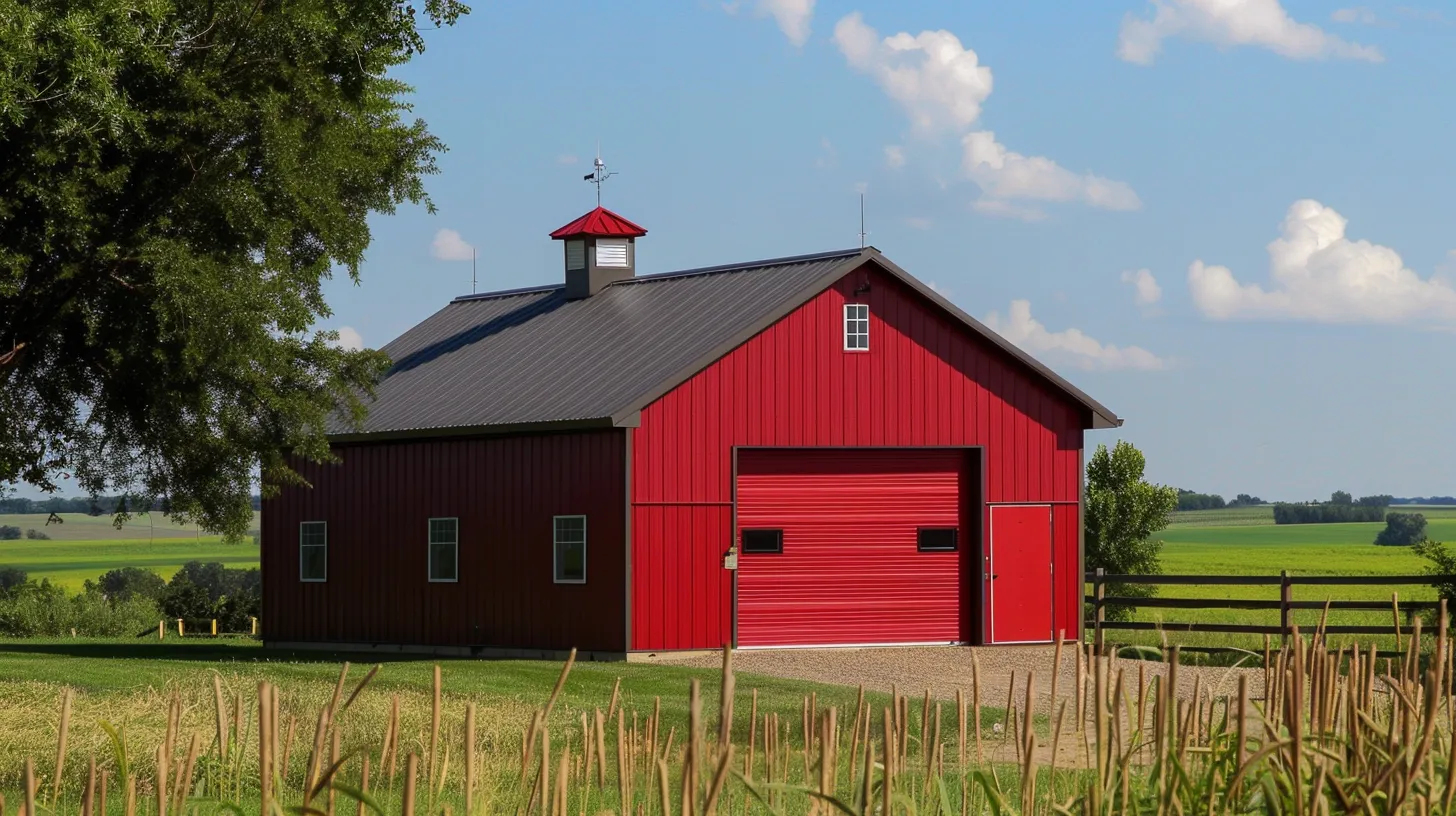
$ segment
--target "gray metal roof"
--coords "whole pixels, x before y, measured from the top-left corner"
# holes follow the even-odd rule
[[[870,261],[903,280],[1052,381],[1090,411],[1094,428],[1121,425],[1112,413],[881,256],[875,248],[865,248],[639,277],[614,283],[592,297],[567,301],[562,285],[459,297],[382,349],[395,362],[378,386],[362,430],[335,416],[327,430],[336,440],[443,434],[553,426],[626,426],[635,424],[636,412],[853,270]]]

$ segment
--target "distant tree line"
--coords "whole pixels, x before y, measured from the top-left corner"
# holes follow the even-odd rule
[[[1275,503],[1274,508],[1275,524],[1308,524],[1364,522],[1379,522],[1385,520],[1387,510],[1394,498],[1389,495],[1373,495],[1354,499],[1349,492],[1335,491],[1328,502],[1288,503]]]
[[[1220,494],[1202,493],[1179,488],[1177,510],[1182,511],[1209,510],[1261,505],[1266,503],[1262,498],[1245,493],[1240,493],[1232,500],[1225,500]]]
[[[135,500],[124,496],[66,497],[51,497],[43,499],[35,499],[20,497],[3,497],[3,488],[0,488],[0,514],[29,514],[72,513],[94,515],[114,515],[120,508],[132,513],[147,512],[147,508],[138,505]],[[159,512],[167,512],[163,500],[157,500],[149,510]],[[261,510],[261,497],[255,494],[252,498],[253,510]]]
[[[1456,505],[1456,497],[1450,496],[1432,496],[1428,497],[1409,497],[1407,498],[1397,497],[1393,499],[1393,504],[1404,505]]]

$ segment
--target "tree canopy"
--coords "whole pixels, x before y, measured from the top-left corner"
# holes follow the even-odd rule
[[[339,348],[336,335],[313,328],[330,314],[321,285],[338,268],[356,282],[370,237],[366,218],[409,202],[430,205],[423,184],[444,145],[409,113],[408,88],[388,73],[424,49],[424,32],[450,25],[469,9],[454,0],[424,0],[420,10],[402,0],[0,0],[0,269],[0,483],[21,481],[54,491],[53,474],[67,471],[87,493],[117,490],[212,530],[241,533],[248,524],[252,487],[260,477],[264,492],[301,478],[286,464],[289,450],[318,461],[329,456],[323,425],[333,411],[359,421],[372,386],[389,362],[379,352]]]
[[[1151,484],[1144,479],[1146,461],[1143,453],[1127,441],[1120,441],[1109,451],[1106,445],[1099,445],[1087,464],[1084,545],[1087,570],[1101,568],[1110,573],[1127,575],[1158,574],[1161,570],[1158,559],[1163,543],[1151,536],[1167,526],[1169,515],[1178,504],[1178,493],[1174,487]],[[1109,593],[1118,596],[1144,597],[1154,595],[1154,586],[1109,584]],[[1108,607],[1105,614],[1112,619],[1125,618],[1131,611],[1122,607]]]

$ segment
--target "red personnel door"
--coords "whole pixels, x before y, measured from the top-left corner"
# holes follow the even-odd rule
[[[737,642],[739,646],[852,645],[903,643],[948,643],[966,641],[963,608],[968,539],[960,527],[966,452],[958,450],[797,449],[793,450],[747,450],[739,452],[736,500],[739,552],[737,583]]]
[[[1052,509],[1047,505],[1002,505],[990,507],[989,556],[990,640],[994,643],[1048,642],[1053,639]]]

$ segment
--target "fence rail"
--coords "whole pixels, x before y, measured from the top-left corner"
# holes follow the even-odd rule
[[[1347,635],[1406,635],[1412,633],[1411,617],[1418,612],[1437,610],[1441,604],[1430,601],[1378,601],[1356,600],[1296,601],[1292,598],[1294,586],[1432,586],[1438,583],[1456,583],[1456,576],[1426,575],[1295,576],[1285,571],[1276,576],[1220,575],[1132,575],[1110,574],[1099,569],[1086,573],[1085,580],[1093,589],[1084,599],[1090,606],[1085,627],[1093,632],[1094,649],[1101,653],[1104,645],[1104,631],[1158,631],[1272,635],[1287,639],[1294,632],[1291,612],[1304,610],[1392,611],[1392,623],[1384,625],[1326,625],[1323,630],[1326,634]],[[1210,609],[1279,611],[1279,624],[1212,623],[1191,621],[1181,622],[1109,621],[1105,619],[1106,608],[1113,605],[1165,609]],[[1254,599],[1120,596],[1106,594],[1109,584],[1176,586],[1265,586],[1278,588],[1278,599]],[[1399,623],[1402,613],[1406,620],[1404,626]],[[1201,650],[1217,650],[1221,647],[1209,647]]]

